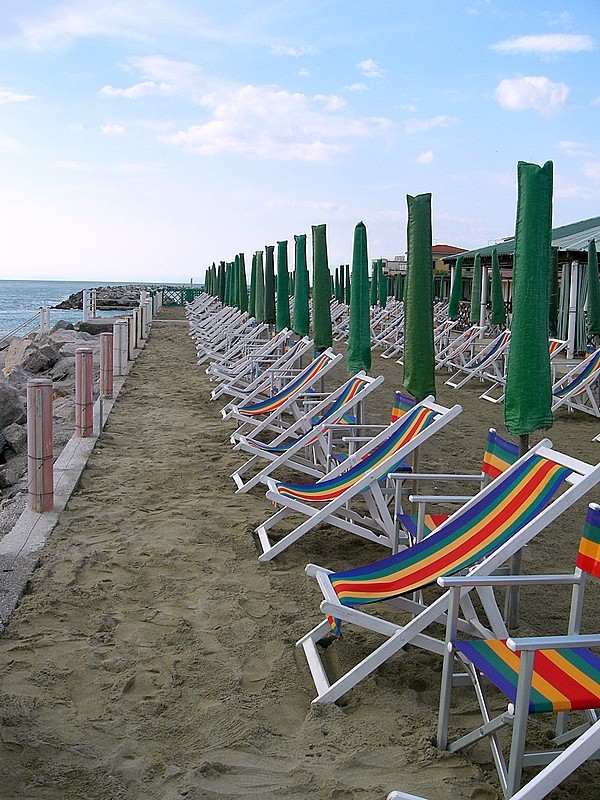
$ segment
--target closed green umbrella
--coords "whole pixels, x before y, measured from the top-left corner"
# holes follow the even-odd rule
[[[346,361],[348,372],[354,374],[362,370],[369,372],[371,367],[370,308],[368,269],[367,236],[366,227],[362,221],[355,226],[353,248],[349,317],[349,330]]]
[[[345,267],[345,287],[346,291],[345,302],[349,307],[351,300],[351,277],[350,266],[348,263]]]
[[[600,285],[598,271],[598,261],[595,240],[590,240],[588,247],[588,298],[587,321],[587,332],[589,336],[600,336]]]
[[[408,225],[407,229],[408,259],[407,281],[405,287],[404,359],[403,384],[418,403],[428,395],[435,395],[435,359],[433,325],[433,296],[431,202],[431,193],[426,193],[415,197],[407,196],[408,208]]]
[[[265,322],[265,285],[263,259],[263,251],[256,251],[256,277],[255,300],[255,317],[258,323],[262,323]]]
[[[500,269],[498,256],[496,247],[492,251],[492,264],[491,295],[492,305],[491,324],[505,326],[506,324],[506,309],[503,296],[502,287],[502,279]]]
[[[335,267],[334,282],[334,296],[339,303],[340,295],[339,270]]]
[[[240,253],[238,257],[239,261],[239,307],[242,312],[248,312],[248,290],[245,263],[245,257],[243,253]]]
[[[549,336],[555,338],[558,336],[558,321],[559,299],[559,286],[558,263],[558,247],[552,247],[551,266],[550,272],[549,317]]]
[[[265,282],[264,309],[264,321],[271,326],[275,326],[276,320],[275,281],[274,252],[274,246],[266,246],[265,272],[264,275]]]
[[[385,308],[387,304],[387,298],[388,294],[387,279],[383,271],[383,260],[378,258],[377,263],[378,298],[379,307]]]
[[[218,278],[218,296],[221,303],[225,304],[225,262],[221,261],[219,265]]]
[[[470,323],[479,324],[481,309],[482,275],[481,260],[479,252],[475,256],[474,261],[471,298],[470,313]]]
[[[373,265],[370,286],[370,305],[374,307],[377,303],[378,295],[378,280],[377,261]]]
[[[276,306],[276,326],[277,332],[290,327],[289,290],[288,256],[287,258],[287,240],[277,242],[277,283]]]
[[[454,273],[454,277],[449,301],[448,316],[450,320],[457,320],[459,315],[459,305],[462,295],[462,278],[463,256],[458,256],[456,262]]]
[[[294,235],[295,245],[295,264],[294,287],[293,320],[293,329],[296,334],[300,336],[307,336],[309,332],[310,319],[309,318],[309,278],[306,257],[306,234]]]
[[[521,450],[528,450],[528,434],[534,431],[551,427],[553,422],[552,412],[551,373],[548,343],[548,321],[551,251],[551,235],[553,164],[549,160],[543,167],[523,162],[518,162],[518,192],[513,270],[513,311],[505,399],[505,423],[510,435],[521,437]]]
[[[313,334],[315,351],[320,352],[331,346],[333,342],[330,301],[331,301],[331,275],[329,269],[326,236],[326,224],[312,225],[313,277]]]
[[[249,316],[256,318],[256,273],[257,257],[255,252],[252,257],[251,276],[249,294],[249,306],[248,310]]]
[[[339,289],[340,293],[339,300],[341,303],[345,303],[345,269],[344,265],[339,265]]]
[[[231,262],[227,262],[225,268],[225,296],[224,301],[227,306],[231,305],[232,293],[232,268],[233,264]]]

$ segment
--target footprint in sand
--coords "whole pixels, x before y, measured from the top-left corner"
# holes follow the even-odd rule
[[[256,619],[263,617],[270,613],[271,607],[268,603],[258,599],[250,598],[242,598],[239,602],[241,609],[249,616]]]
[[[261,655],[252,657],[246,660],[243,666],[243,672],[241,682],[242,688],[247,692],[254,694],[261,692],[271,673],[274,665],[282,655],[283,651],[283,645],[279,642],[268,643]]]

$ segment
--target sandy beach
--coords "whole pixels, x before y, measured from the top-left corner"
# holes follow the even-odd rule
[[[260,566],[253,529],[273,512],[261,488],[236,496],[230,475],[242,460],[228,442],[233,425],[220,420],[220,403],[211,403],[209,378],[195,364],[195,350],[181,309],[163,309],[124,387],[76,491],[42,554],[25,596],[0,639],[0,800],[179,800],[214,799],[382,800],[395,788],[436,800],[496,800],[502,796],[487,743],[458,756],[440,752],[434,746],[441,658],[413,647],[395,657],[334,705],[311,707],[314,687],[302,654],[293,644],[320,620],[320,592],[303,571],[309,561],[333,568],[356,566],[388,555],[384,549],[329,527],[310,533],[270,563]],[[422,449],[421,467],[428,470],[478,471],[486,433],[491,425],[504,434],[503,407],[480,401],[481,385],[472,382],[456,392],[439,375],[437,400],[446,405],[461,404],[464,412]],[[524,551],[524,569],[529,572],[571,571],[588,501],[600,501],[598,488],[561,517]],[[594,463],[600,460],[599,419],[560,411],[549,435],[557,449]],[[521,632],[565,632],[569,592],[537,589],[523,596]],[[385,374],[385,385],[367,401],[368,421],[387,422],[395,389],[401,387],[402,367],[373,355],[372,375]],[[598,764],[587,764],[552,796],[566,800],[597,797]],[[370,634],[353,630],[327,650],[331,668],[351,663],[368,647]],[[600,631],[600,590],[590,582],[585,629]],[[461,728],[475,721],[476,699],[464,691],[453,719]],[[347,376],[342,366],[326,382],[332,389]],[[552,721],[538,726],[542,738]]]

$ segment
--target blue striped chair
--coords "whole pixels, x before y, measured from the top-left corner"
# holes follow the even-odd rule
[[[574,573],[566,575],[500,576],[478,579],[445,577],[438,582],[450,590],[450,607],[447,626],[447,650],[444,661],[438,729],[438,747],[456,752],[488,736],[504,794],[509,799],[519,790],[523,766],[546,764],[561,753],[561,746],[580,735],[588,726],[579,727],[573,731],[567,730],[568,714],[574,711],[584,711],[588,725],[597,722],[596,709],[600,708],[600,659],[590,648],[600,646],[600,634],[582,635],[580,631],[586,577],[600,577],[600,505],[589,504]],[[461,591],[484,585],[488,586],[569,585],[573,587],[567,636],[487,639],[474,641],[457,638],[458,605]],[[466,672],[475,686],[484,722],[473,731],[448,745],[448,724],[455,659]],[[525,748],[528,716],[541,713],[559,714],[553,749],[526,753]],[[508,707],[495,718],[491,717],[483,676],[508,698]],[[499,730],[510,723],[513,727],[509,759],[507,765],[498,734]]]

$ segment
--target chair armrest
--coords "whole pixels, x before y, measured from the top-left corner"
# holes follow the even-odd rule
[[[460,503],[464,503],[472,499],[473,495],[463,496],[441,495],[409,495],[408,498],[410,502],[417,503],[450,503],[455,502]]]
[[[591,634],[587,635],[576,635],[554,636],[511,638],[507,639],[506,643],[508,648],[513,651],[532,651],[553,649],[582,648],[596,647],[600,646],[600,634]]]
[[[580,582],[580,577],[575,574],[559,574],[549,575],[515,575],[463,576],[440,576],[437,580],[438,585],[444,588],[450,588],[488,586],[501,587],[505,586],[548,585],[572,585]]]

